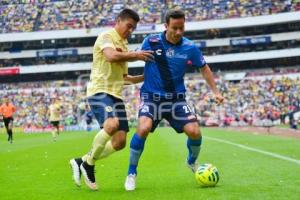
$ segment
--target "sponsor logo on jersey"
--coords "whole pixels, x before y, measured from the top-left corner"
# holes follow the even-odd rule
[[[113,110],[111,106],[106,106],[105,109],[106,112],[112,112]]]
[[[162,49],[158,49],[154,52],[158,55],[162,55]]]
[[[159,38],[150,38],[149,41],[152,42],[159,42]]]
[[[141,112],[145,113],[149,112],[149,106],[145,105],[143,105],[141,111]]]
[[[166,56],[169,57],[174,57],[175,53],[174,49],[170,48],[166,51]]]

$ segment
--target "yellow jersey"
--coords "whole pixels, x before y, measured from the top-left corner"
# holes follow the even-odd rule
[[[61,119],[60,120],[61,105],[57,103],[53,103],[55,104],[51,104],[49,107],[50,116],[49,121],[60,121]]]
[[[88,97],[101,92],[109,94],[118,98],[122,100],[122,90],[124,83],[124,75],[128,74],[128,64],[126,61],[114,62],[110,62],[106,60],[103,53],[103,49],[109,47],[121,52],[128,52],[128,43],[127,39],[123,39],[117,32],[114,28],[110,30],[102,33],[98,37],[94,45],[93,52],[93,63],[91,71],[90,80],[87,86],[87,95]]]

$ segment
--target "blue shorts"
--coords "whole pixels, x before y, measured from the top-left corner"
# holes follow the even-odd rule
[[[119,119],[119,129],[117,130],[122,130],[128,133],[129,129],[126,112],[124,103],[122,100],[115,97],[106,93],[98,93],[94,95],[89,97],[88,98],[88,102],[91,109],[94,115],[100,126],[100,128],[103,128],[103,124],[107,118],[116,117]]]
[[[155,130],[159,123],[162,119],[166,119],[169,123],[171,127],[175,129],[177,133],[183,133],[183,127],[187,124],[193,122],[198,122],[195,114],[191,108],[188,105],[184,97],[182,98],[171,99],[159,98],[155,98],[151,95],[141,95],[141,103],[139,111],[139,117],[146,116],[152,119],[153,121],[151,132]]]

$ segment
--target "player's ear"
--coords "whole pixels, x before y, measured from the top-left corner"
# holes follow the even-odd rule
[[[117,24],[119,24],[121,20],[121,18],[119,16],[116,21]]]
[[[167,29],[168,28],[168,24],[166,23],[164,23],[165,28]]]

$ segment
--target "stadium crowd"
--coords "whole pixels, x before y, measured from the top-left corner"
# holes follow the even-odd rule
[[[45,127],[49,126],[49,120],[47,114],[48,108],[51,102],[51,98],[59,98],[62,108],[61,118],[63,121],[63,125],[70,125],[77,124],[77,103],[79,103],[81,99],[84,95],[84,91],[81,90],[82,87],[78,87],[75,81],[51,81],[46,82],[37,82],[4,84],[0,84],[1,98],[5,96],[9,97],[17,109],[17,113],[14,117],[14,122],[15,126],[29,127],[32,126],[41,127]]]
[[[187,99],[190,105],[194,107],[202,126],[243,126],[247,125],[264,126],[272,122],[281,123],[286,123],[285,118],[291,114],[300,111],[300,96],[298,91],[300,90],[300,79],[291,79],[284,77],[278,80],[274,79],[255,80],[245,79],[238,83],[231,82],[220,79],[218,81],[218,86],[226,99],[225,104],[220,106],[215,104],[209,94],[209,89],[199,77],[193,76],[188,76],[187,82]],[[28,127],[32,126],[41,127],[46,127],[50,125],[46,114],[51,98],[59,97],[62,107],[62,124],[67,126],[80,124],[80,109],[78,105],[84,100],[85,94],[85,82],[77,82],[72,79],[67,81],[55,81],[22,83],[0,84],[0,97],[8,96],[17,108],[14,122],[16,126]],[[126,104],[130,125],[134,127],[136,125],[137,113],[139,106],[139,86],[126,86],[123,94]]]
[[[234,0],[230,1],[224,0],[209,0],[205,1],[187,0],[134,0],[117,1],[101,0],[84,0],[80,1],[74,0],[69,1],[55,0],[41,0],[37,1],[33,0],[28,1],[24,0],[19,1],[15,0],[2,0],[0,3],[0,33],[21,32],[56,30],[76,29],[83,28],[89,29],[94,27],[109,26],[114,24],[114,18],[115,14],[125,7],[131,8],[137,11],[141,17],[141,24],[157,24],[161,23],[165,10],[179,6],[186,12],[187,21],[194,21],[216,19],[220,19],[266,15],[285,12],[300,11],[300,0],[257,0],[253,1],[239,0]]]

